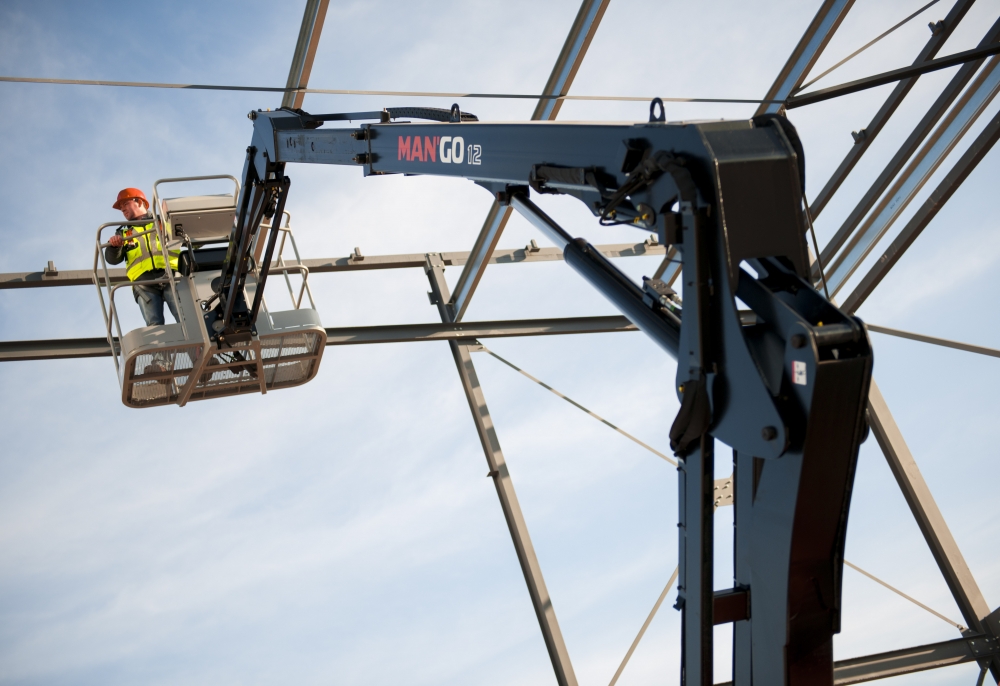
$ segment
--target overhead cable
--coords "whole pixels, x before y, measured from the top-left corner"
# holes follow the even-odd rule
[[[956,628],[961,632],[969,630],[962,625],[950,619],[899,590],[850,562],[845,559],[844,563],[848,566],[909,601]]]
[[[648,616],[626,654],[618,669],[609,684],[609,686],[615,686],[615,685],[633,653],[673,584],[676,580],[679,572],[679,567],[676,567]]]
[[[579,409],[661,458],[676,467],[678,465],[677,461],[660,452],[573,400],[490,350],[481,345],[482,350],[498,360]]]
[[[599,96],[577,95],[447,92],[375,90],[330,89],[190,84],[99,80],[55,79],[24,77],[0,76],[0,82],[99,86],[174,89],[317,94],[340,95],[367,95],[413,97],[492,99],[561,100],[594,101],[649,102],[656,96]],[[659,97],[665,102],[690,103],[781,104],[781,100],[736,99],[720,98],[683,98]]]
[[[1000,357],[1000,350],[992,348],[939,338],[866,323],[866,327],[869,331],[930,344],[993,357]]]
[[[810,81],[800,86],[795,92],[798,92],[815,83],[864,51],[892,33],[922,13],[927,9],[940,1],[938,0],[933,0],[915,12],[880,35],[826,70]]]

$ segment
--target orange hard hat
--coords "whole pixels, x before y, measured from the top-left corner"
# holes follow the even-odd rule
[[[149,203],[145,195],[142,190],[135,188],[125,188],[118,193],[117,199],[113,206],[114,209],[119,210],[121,209],[121,204],[125,201],[133,198],[137,198],[142,200],[148,210]]]

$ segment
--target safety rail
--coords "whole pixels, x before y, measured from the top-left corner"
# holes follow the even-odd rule
[[[311,309],[316,309],[315,304],[308,281],[309,269],[303,263],[290,225],[291,213],[285,209],[283,213],[284,226],[279,225],[278,229],[281,233],[276,252],[276,256],[270,268],[272,272],[278,271],[283,274],[292,304],[296,310],[301,308],[303,297],[307,296]],[[302,283],[298,290],[298,296],[296,296],[292,281],[289,276],[289,272],[299,272],[302,278]],[[289,260],[287,264],[283,253],[286,243],[286,239],[294,254],[294,261]],[[262,230],[255,239],[254,251],[255,255],[257,251],[257,244],[265,234]],[[262,228],[270,229],[271,224],[268,220],[262,223]]]
[[[285,212],[277,227],[281,240],[269,269],[283,273],[293,308],[275,312],[264,303],[250,340],[222,342],[213,338],[204,319],[205,303],[212,300],[220,272],[217,253],[232,231],[230,216],[238,199],[239,183],[230,175],[209,176],[162,179],[155,184],[149,218],[104,223],[96,230],[93,276],[124,405],[137,408],[174,404],[251,393],[264,393],[305,383],[315,377],[326,346],[326,333],[321,324],[308,280],[309,270],[302,260],[290,226],[290,214]],[[179,263],[177,271],[168,267],[160,278],[113,283],[104,250],[111,245],[104,238],[108,227],[130,227],[126,241],[147,240],[151,251],[162,256],[164,266],[170,264],[170,251],[188,256],[189,270]],[[178,322],[124,330],[116,298],[119,289],[138,285],[169,287],[177,313]],[[229,178],[236,185],[236,195],[190,196],[161,199],[161,184]],[[272,227],[266,222],[254,238],[253,268],[245,285],[248,293],[258,288],[260,254]],[[291,272],[301,275],[301,285],[293,283]],[[159,243],[158,253],[152,250],[152,235]],[[201,270],[198,255],[207,255]],[[295,257],[283,255],[287,245]]]
[[[121,385],[122,381],[121,351],[120,343],[123,339],[123,333],[114,297],[116,292],[122,287],[135,285],[131,281],[117,284],[112,283],[104,251],[111,244],[102,242],[102,233],[109,227],[143,227],[151,223],[155,224],[151,229],[130,233],[129,239],[139,238],[151,233],[156,233],[165,265],[169,265],[169,250],[180,246],[180,241],[167,241],[162,230],[163,224],[155,216],[151,219],[129,220],[103,223],[97,230],[93,269],[94,279],[105,324],[105,333],[113,354],[114,361]],[[169,283],[176,308],[179,301],[176,279],[172,269],[165,269],[165,277],[154,280],[143,280],[142,285],[151,285],[159,283]],[[189,336],[186,318],[178,307],[178,319],[185,337]],[[107,302],[102,291],[101,274],[103,274],[103,286],[107,291]],[[117,342],[113,335],[117,331]]]
[[[171,215],[178,211],[182,214],[198,211],[212,213],[228,209],[235,213],[241,189],[240,183],[233,175],[209,175],[186,177],[175,177],[160,179],[153,183],[153,189],[151,210],[156,218],[167,227],[167,231],[175,234]],[[234,185],[234,191],[232,195],[225,194],[220,196],[195,196],[195,199],[205,200],[211,198],[232,198],[231,204],[227,201],[226,205],[221,207],[198,207],[179,210],[170,210],[167,205],[168,201],[184,200],[188,198],[162,198],[160,191],[160,185],[205,181],[213,180],[230,180]],[[228,236],[231,226],[224,231],[225,237],[220,234],[218,238],[225,240]],[[186,240],[189,248],[194,249],[191,240]]]
[[[167,212],[164,205],[167,199],[161,197],[159,191],[159,186],[166,184],[228,179],[233,182],[235,189],[233,195],[233,208],[235,208],[238,201],[241,188],[240,183],[233,175],[206,175],[204,176],[182,177],[176,177],[160,179],[154,182],[153,187],[153,199],[152,208],[154,208],[154,216],[158,216],[163,221],[165,221],[164,216]]]

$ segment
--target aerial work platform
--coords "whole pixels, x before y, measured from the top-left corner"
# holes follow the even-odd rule
[[[142,230],[151,220],[106,222],[98,228],[95,247],[94,278],[125,406],[140,408],[171,404],[182,406],[190,401],[269,391],[301,385],[316,376],[326,343],[326,333],[319,319],[308,282],[308,268],[302,264],[291,229],[289,212],[274,220],[279,233],[278,248],[269,271],[283,274],[291,301],[291,309],[271,311],[263,301],[253,334],[247,340],[223,341],[206,321],[207,304],[216,298],[237,207],[239,183],[232,175],[165,179],[155,182],[151,207],[153,228]],[[143,283],[168,285],[177,306],[179,322],[143,327],[123,333],[115,297],[120,289],[131,286],[130,282],[113,284],[104,255],[107,230],[123,226],[137,226],[130,239],[157,232],[165,263],[169,263],[167,252],[181,250],[177,272],[167,269],[163,278]],[[168,183],[230,179],[236,187],[232,194],[161,198],[159,187]],[[271,222],[265,222],[254,238],[253,252],[256,262],[262,251],[265,237],[272,229]],[[251,302],[256,292],[258,270],[254,267],[246,279],[245,299]],[[287,260],[282,253],[288,245],[294,256]]]

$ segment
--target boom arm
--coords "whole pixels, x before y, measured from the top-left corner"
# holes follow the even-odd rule
[[[239,335],[234,305],[251,238],[269,211],[279,211],[287,194],[286,163],[357,165],[368,175],[399,173],[469,178],[518,210],[564,249],[565,259],[678,362],[675,388],[682,405],[670,431],[671,443],[680,460],[680,575],[677,606],[683,613],[682,682],[688,685],[712,684],[712,629],[716,621],[734,621],[734,682],[738,684],[832,684],[832,635],[839,631],[841,578],[848,509],[859,444],[865,435],[864,410],[872,367],[871,349],[863,325],[822,298],[811,285],[802,206],[804,160],[795,130],[783,117],[766,116],[752,121],[666,124],[661,115],[641,124],[481,123],[457,111],[418,109],[316,116],[299,111],[253,112],[254,132],[244,171],[243,194],[222,289],[222,330]],[[586,204],[603,224],[628,224],[658,233],[662,242],[676,245],[683,261],[682,302],[664,283],[647,279],[640,288],[585,241],[568,234],[529,200],[531,192],[570,194]],[[714,442],[716,438],[733,447],[737,496],[734,589],[715,594],[712,585]],[[321,128],[324,121],[377,119],[356,128]],[[244,321],[252,325],[263,280]],[[437,119],[432,123],[391,122],[401,117]],[[266,276],[271,250],[260,265]],[[737,298],[752,312],[739,312]]]

